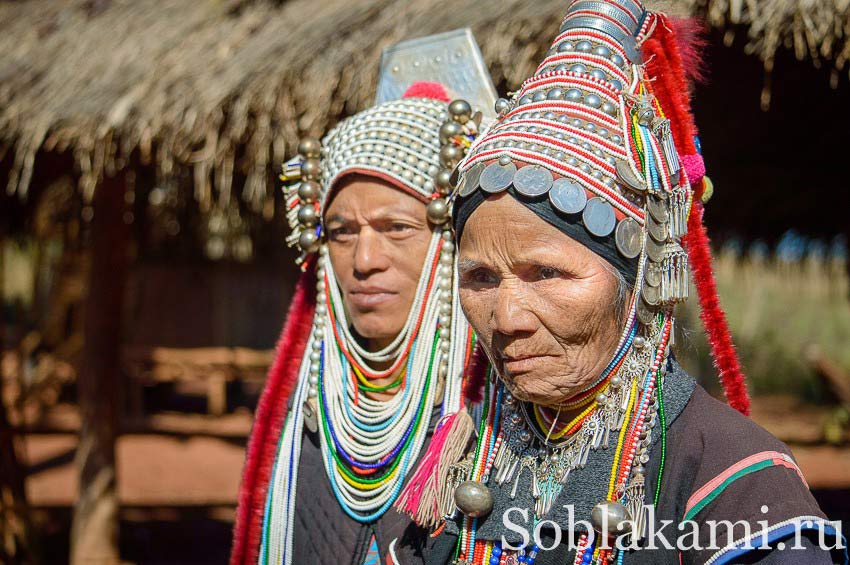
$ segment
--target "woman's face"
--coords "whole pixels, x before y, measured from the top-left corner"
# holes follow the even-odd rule
[[[600,257],[547,223],[506,193],[487,199],[476,209],[466,223],[459,246],[460,300],[467,317],[499,374],[513,394],[520,399],[546,405],[561,404],[593,383],[611,360],[619,338],[617,315],[618,281]]]
[[[329,256],[338,280],[348,316],[358,334],[367,339],[372,349],[378,349],[390,343],[402,330],[413,302],[417,286],[431,239],[432,231],[427,221],[425,204],[382,179],[361,175],[353,175],[343,179],[325,213],[325,227],[328,239]]]

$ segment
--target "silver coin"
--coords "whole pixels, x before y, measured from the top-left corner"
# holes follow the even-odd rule
[[[617,176],[621,183],[630,189],[642,193],[646,191],[646,183],[634,174],[627,162],[617,158],[615,168]]]
[[[664,245],[657,243],[651,238],[646,238],[646,249],[647,255],[651,261],[658,263],[662,262],[664,258]]]
[[[313,404],[308,400],[304,402],[302,411],[304,424],[307,429],[312,433],[316,433],[318,429],[318,414]]]
[[[514,188],[521,194],[531,197],[539,196],[549,191],[553,183],[553,176],[548,170],[541,166],[534,165],[520,168],[516,173],[513,180]]]
[[[662,271],[660,265],[649,260],[646,265],[644,275],[645,283],[651,286],[658,287],[662,281]]]
[[[629,259],[633,259],[639,255],[641,251],[642,239],[642,231],[640,225],[632,218],[625,218],[618,223],[615,233],[615,242],[619,252],[625,257]]]
[[[656,311],[644,301],[643,296],[637,301],[636,308],[636,313],[639,320],[645,325],[650,325],[656,322]]]
[[[467,171],[461,175],[460,185],[458,189],[458,195],[461,197],[465,197],[471,194],[478,188],[482,172],[485,167],[484,163],[477,163]]]
[[[480,178],[480,185],[483,190],[490,193],[497,193],[504,190],[510,186],[517,171],[516,165],[511,162],[505,165],[503,165],[498,162],[488,164],[482,172]]]
[[[567,214],[577,214],[583,211],[587,203],[587,196],[584,188],[577,183],[565,178],[560,178],[554,181],[549,193],[549,198],[552,205],[561,212]]]
[[[659,222],[666,222],[669,216],[668,215],[666,203],[661,199],[651,195],[647,200],[647,208],[653,218]]]
[[[643,299],[645,300],[648,305],[655,306],[659,304],[660,300],[660,286],[652,286],[644,284],[641,291]]]
[[[651,215],[647,217],[647,229],[652,239],[659,243],[663,243],[667,240],[668,232],[666,222],[657,223]]]
[[[588,232],[598,237],[605,237],[609,235],[613,232],[616,225],[616,216],[613,207],[606,201],[599,197],[595,197],[588,200],[582,215],[583,222]]]

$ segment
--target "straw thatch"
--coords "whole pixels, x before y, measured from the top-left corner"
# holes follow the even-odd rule
[[[291,151],[299,133],[318,134],[341,116],[365,107],[373,97],[379,50],[402,39],[471,25],[497,82],[512,89],[527,75],[557,29],[566,4],[561,0],[412,0],[290,0],[282,3],[256,0],[25,0],[0,3],[0,157],[10,162],[8,193],[26,194],[38,151],[71,151],[78,166],[82,191],[88,199],[102,174],[123,167],[130,158],[153,165],[164,180],[181,169],[193,172],[195,196],[205,205],[217,199],[228,203],[236,189],[259,209],[268,197],[269,173]],[[708,19],[714,24],[741,23],[749,26],[752,47],[768,62],[779,45],[791,40],[797,49],[807,44],[810,55],[834,59],[839,67],[846,61],[847,0],[710,0]],[[680,10],[705,10],[698,0],[675,2]],[[231,187],[235,171],[246,177],[244,187]]]

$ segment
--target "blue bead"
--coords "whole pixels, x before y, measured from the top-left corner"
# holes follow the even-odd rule
[[[500,557],[502,553],[502,548],[498,545],[494,545],[494,546],[492,550],[492,554],[493,556]]]
[[[490,562],[489,560],[490,565],[498,565],[500,561],[500,558],[494,555],[492,557],[491,555]]]
[[[701,142],[699,138],[699,136],[694,136],[694,141],[695,147],[697,151],[700,156],[702,153]]]

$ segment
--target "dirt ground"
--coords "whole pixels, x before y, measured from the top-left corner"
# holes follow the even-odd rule
[[[230,535],[245,446],[251,423],[251,410],[243,407],[223,417],[211,418],[200,413],[161,413],[127,426],[130,431],[120,438],[117,445],[118,487],[122,508],[121,536],[122,558],[131,563],[156,564],[226,563],[230,544]],[[70,519],[70,508],[76,496],[77,483],[73,464],[78,418],[71,404],[59,404],[36,430],[25,437],[25,461],[28,467],[27,492],[30,502],[37,510],[37,520],[43,536],[44,559],[49,563],[64,563],[67,559],[67,536]],[[810,485],[823,508],[832,519],[850,520],[850,446],[836,447],[820,444],[823,412],[815,407],[798,406],[792,398],[758,398],[754,405],[753,418],[777,436],[789,443]]]

